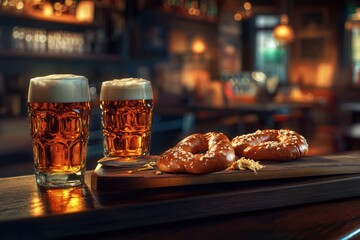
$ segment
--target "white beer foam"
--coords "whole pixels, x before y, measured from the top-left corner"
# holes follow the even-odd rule
[[[107,101],[130,100],[135,100],[142,99],[149,100],[153,99],[153,94],[151,84],[151,82],[147,80],[139,78],[125,78],[123,79],[115,79],[103,82],[101,88],[100,101],[109,100]]]
[[[90,101],[89,88],[88,79],[83,76],[68,74],[54,74],[52,75],[37,77],[30,79],[30,82],[28,96],[28,102],[50,103],[57,102],[62,103],[77,102],[81,102]]]

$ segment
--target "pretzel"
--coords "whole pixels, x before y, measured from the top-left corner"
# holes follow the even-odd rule
[[[171,173],[181,173],[202,174],[214,172],[223,170],[229,167],[235,160],[235,153],[230,141],[227,136],[222,133],[209,132],[205,134],[194,134],[187,137],[182,140],[174,147],[161,154],[157,162],[157,165],[160,171]]]
[[[306,140],[303,136],[296,132],[291,130],[283,129],[278,130],[272,129],[265,130],[259,130],[253,133],[248,134],[240,136],[233,138],[231,142],[233,147],[235,151],[236,156],[250,158],[254,160],[260,161],[264,160],[281,161],[287,161],[294,160],[300,158],[304,156],[308,153],[308,144]]]

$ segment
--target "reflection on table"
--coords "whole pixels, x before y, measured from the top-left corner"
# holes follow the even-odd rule
[[[34,192],[33,193],[30,199],[29,210],[30,216],[43,216],[51,214],[60,214],[80,212],[93,207],[93,203],[88,190],[87,187],[81,187],[59,188],[46,188],[38,187],[38,191]]]

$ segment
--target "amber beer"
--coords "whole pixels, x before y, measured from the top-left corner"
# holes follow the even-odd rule
[[[119,157],[121,161],[136,161],[137,158],[144,155],[149,155],[150,151],[153,102],[153,95],[150,81],[144,79],[133,78],[119,79],[102,82],[100,97],[102,113],[103,144],[105,157]]]
[[[74,186],[83,184],[86,167],[86,154],[89,135],[90,107],[89,87],[87,78],[81,76],[60,74],[34,78],[30,80],[28,99],[30,129],[32,138],[32,142],[36,179],[38,184],[42,186],[59,187]]]

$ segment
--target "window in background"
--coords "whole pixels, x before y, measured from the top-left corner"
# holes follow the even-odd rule
[[[272,32],[274,28],[280,21],[280,16],[276,15],[259,15],[255,17],[255,42],[256,40],[255,49],[255,55],[254,62],[255,70],[263,72],[269,77],[278,77],[281,83],[286,83],[287,79],[287,68],[288,66],[286,61],[288,53],[286,46],[280,46],[273,36]]]
[[[352,79],[353,83],[358,84],[360,83],[360,25],[358,24],[354,24],[352,25],[351,34],[351,41],[352,63],[353,67],[352,72]]]

